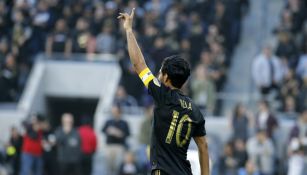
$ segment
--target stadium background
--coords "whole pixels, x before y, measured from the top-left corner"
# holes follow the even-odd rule
[[[130,136],[122,138],[128,142],[115,143],[120,158],[126,159],[113,162],[116,174],[129,174],[125,166],[139,167],[137,175],[146,172],[146,145],[149,137],[150,109],[153,103],[133,69],[126,51],[125,37],[116,19],[119,10],[128,12],[136,6],[135,32],[149,67],[156,73],[159,69],[163,58],[172,54],[181,54],[191,63],[193,74],[184,89],[203,110],[206,116],[210,156],[212,163],[212,174],[244,174],[247,167],[263,174],[281,174],[306,175],[306,155],[307,119],[306,115],[307,99],[307,42],[306,13],[307,1],[301,0],[164,0],[0,0],[0,170],[0,174],[17,173],[18,165],[25,166],[26,161],[19,161],[24,151],[21,147],[23,141],[22,135],[37,124],[44,127],[43,148],[43,153],[39,158],[45,163],[44,174],[58,174],[56,167],[62,165],[56,160],[67,155],[58,155],[59,143],[51,144],[53,134],[61,125],[62,113],[72,113],[74,117],[74,125],[77,129],[86,121],[92,125],[98,138],[98,146],[94,155],[93,174],[111,174],[108,153],[113,151],[114,144],[106,143],[106,133],[101,130],[112,116],[119,116],[128,123]],[[189,158],[197,162],[195,147],[192,143]],[[262,146],[254,146],[259,139],[263,139]],[[75,162],[81,164],[81,157]],[[123,130],[124,135],[128,135],[127,130]],[[117,112],[119,106],[122,113]]]

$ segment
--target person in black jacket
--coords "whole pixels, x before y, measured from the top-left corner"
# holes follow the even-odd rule
[[[12,169],[13,170],[12,175],[18,175],[20,168],[20,161],[21,149],[23,140],[21,135],[16,127],[12,127],[11,129],[11,133],[10,138],[8,143],[7,148],[6,154],[7,160],[11,165]]]
[[[73,115],[69,113],[65,113],[62,117],[62,126],[56,130],[55,134],[56,138],[57,152],[57,160],[59,164],[60,175],[80,175],[81,150],[81,140],[78,132],[73,126]]]

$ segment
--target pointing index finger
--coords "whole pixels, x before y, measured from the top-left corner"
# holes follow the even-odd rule
[[[134,17],[135,9],[136,8],[133,8],[131,13],[130,16],[132,19]]]

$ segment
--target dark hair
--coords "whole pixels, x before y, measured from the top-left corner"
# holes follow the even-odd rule
[[[181,88],[186,81],[190,75],[190,67],[187,61],[182,58],[182,57],[178,55],[174,55],[164,59],[161,70],[162,74],[167,74],[169,79],[170,79],[172,85],[177,88]]]

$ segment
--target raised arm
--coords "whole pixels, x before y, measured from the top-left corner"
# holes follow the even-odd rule
[[[133,32],[132,27],[135,9],[134,7],[130,15],[126,13],[119,13],[118,19],[122,20],[122,23],[126,33],[128,48],[130,59],[134,67],[135,71],[139,74],[141,74],[141,72],[147,68],[143,55],[140,48],[139,47]]]
[[[209,175],[209,161],[208,148],[206,138],[203,136],[199,136],[201,137],[194,137],[194,141],[196,142],[198,148],[199,156],[199,161],[201,169],[201,175]]]

